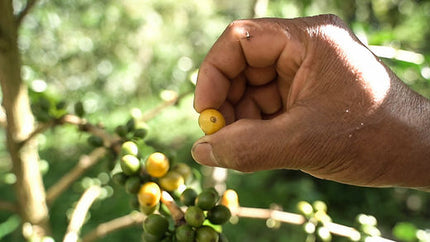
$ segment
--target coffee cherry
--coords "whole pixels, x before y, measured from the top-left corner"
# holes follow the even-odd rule
[[[121,146],[121,155],[130,155],[137,156],[139,151],[138,148],[137,144],[132,141],[125,141]]]
[[[202,209],[196,206],[191,206],[187,208],[187,209],[184,216],[186,222],[190,225],[194,227],[200,227],[203,223],[205,219],[205,217],[204,213]]]
[[[195,202],[197,206],[204,210],[208,210],[214,207],[217,202],[219,198],[218,194],[212,190],[211,189],[207,189],[207,190],[202,191],[197,197]]]
[[[139,208],[142,213],[146,215],[149,215],[153,213],[157,210],[159,209],[160,205],[160,203],[158,203],[154,206],[151,206],[141,205],[139,201],[138,200],[139,206],[140,204]]]
[[[116,173],[112,175],[112,179],[116,184],[121,185],[125,185],[126,179],[127,181],[128,176],[126,175],[122,172],[117,172],[119,173]]]
[[[150,214],[145,220],[143,224],[144,232],[157,236],[158,238],[162,238],[164,236],[168,229],[169,224],[167,219],[161,215],[157,214]]]
[[[169,169],[169,162],[167,157],[163,154],[159,152],[156,152],[151,154],[148,158],[146,162],[146,170],[148,173],[150,175],[157,178],[161,177],[165,175]]]
[[[229,220],[231,216],[231,212],[230,211],[226,206],[222,205],[217,205],[208,211],[207,216],[208,219],[211,223],[216,224],[223,224],[225,223]]]
[[[183,176],[185,182],[187,182],[189,178],[190,179],[192,175],[192,171],[190,167],[186,164],[181,162],[177,163],[172,167],[172,170],[177,172]]]
[[[170,192],[175,190],[179,188],[182,185],[184,185],[184,180],[182,176],[178,173],[174,171],[168,171],[166,175],[160,178],[159,179],[159,183],[161,187],[165,190]]]
[[[225,120],[223,116],[218,110],[214,109],[207,109],[203,111],[200,114],[198,121],[200,127],[205,134],[208,135],[212,134],[216,132],[220,129],[225,126]]]
[[[128,178],[127,179],[125,183],[125,189],[128,193],[133,194],[137,193],[139,191],[141,183],[140,182],[140,178],[137,176],[133,176]]]
[[[176,240],[179,242],[194,242],[195,235],[195,231],[193,230],[192,226],[188,225],[187,223],[176,228],[175,235]]]
[[[141,186],[138,192],[138,198],[139,202],[142,206],[151,207],[152,207],[158,204],[160,200],[161,196],[161,190],[157,183],[151,182],[147,182]]]
[[[194,189],[190,188],[186,188],[182,193],[180,197],[180,201],[186,206],[193,206],[195,204],[195,200],[197,196],[197,192]]]
[[[120,164],[122,171],[127,175],[132,175],[136,174],[140,171],[141,165],[140,161],[136,156],[132,155],[125,155],[121,157]]]
[[[223,194],[220,203],[230,209],[237,209],[239,206],[239,202],[238,195],[235,190],[231,189],[227,189]]]
[[[218,242],[219,240],[219,235],[212,227],[208,226],[203,226],[199,228],[196,231],[195,241],[198,242]]]
[[[115,129],[115,133],[119,135],[118,136],[122,137],[126,137],[126,136],[128,132],[128,131],[127,127],[124,125],[118,125]]]

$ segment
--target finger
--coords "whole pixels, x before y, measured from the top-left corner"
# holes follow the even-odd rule
[[[244,73],[249,84],[252,85],[257,86],[264,85],[270,82],[276,78],[277,74],[274,66],[268,66],[270,67],[259,68],[247,67]]]
[[[256,120],[242,119],[222,129],[213,135],[205,136],[196,142],[192,149],[193,158],[199,163],[204,165],[224,167],[242,171],[254,171],[267,169],[284,168],[289,167],[284,163],[288,158],[288,153],[289,144],[292,140],[293,134],[291,133],[287,135],[288,132],[285,128],[281,130],[279,119],[265,120]]]
[[[289,36],[277,21],[272,19],[262,19],[258,20],[244,20],[233,22],[224,32],[211,49],[202,64],[199,72],[195,94],[194,108],[199,112],[209,107],[218,108],[226,100],[230,86],[230,81],[235,78],[243,72],[247,66],[258,68],[263,68],[271,66],[275,64],[287,44]]]
[[[243,119],[261,119],[261,111],[257,104],[255,102],[250,96],[247,96],[243,99],[236,105],[235,110],[236,117],[238,120]]]
[[[246,79],[244,75],[239,75],[238,77],[231,81],[231,83],[227,99],[230,103],[235,104],[242,98],[245,92],[246,88]]]
[[[249,94],[259,108],[262,114],[273,114],[280,110],[282,107],[281,95],[280,95],[278,87],[277,82],[272,82],[268,84],[263,86],[262,86],[251,88],[250,87]]]

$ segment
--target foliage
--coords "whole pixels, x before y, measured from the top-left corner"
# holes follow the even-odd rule
[[[134,1],[40,0],[26,18],[20,31],[19,46],[22,53],[22,77],[30,85],[32,102],[36,103],[43,96],[50,104],[50,112],[53,116],[64,114],[52,106],[59,101],[66,100],[65,110],[72,113],[75,102],[81,101],[87,113],[85,117],[92,123],[102,122],[107,131],[113,132],[117,125],[126,123],[130,116],[151,110],[168,98],[169,90],[185,95],[180,102],[168,108],[148,122],[151,131],[145,141],[157,150],[163,151],[176,162],[185,162],[197,171],[202,169],[203,181],[211,182],[210,173],[193,162],[189,152],[193,141],[202,135],[196,122],[197,117],[192,108],[192,82],[199,64],[213,43],[228,23],[235,19],[252,17],[254,1],[245,0],[238,4],[231,1],[191,0],[178,1],[166,0]],[[425,228],[430,228],[430,194],[406,189],[382,189],[354,187],[313,178],[300,172],[279,170],[244,174],[230,170],[224,186],[237,189],[242,206],[268,208],[275,205],[287,211],[298,211],[295,205],[301,201],[324,201],[333,220],[349,226],[355,226],[358,214],[370,214],[377,218],[382,235],[395,239],[415,241],[418,233],[425,237]],[[430,30],[427,25],[430,20],[430,1],[386,0],[323,1],[273,0],[268,3],[266,16],[281,17],[293,17],[325,13],[335,13],[345,19],[362,41],[374,46],[385,46],[409,51],[410,59],[399,60],[394,56],[383,59],[408,85],[426,97],[430,97],[430,47],[427,41],[430,37]],[[100,223],[128,213],[130,209],[129,196],[123,189],[109,181],[111,164],[108,158],[87,172],[83,178],[74,183],[69,192],[60,196],[51,206],[50,220],[54,239],[60,240],[66,231],[67,217],[84,190],[91,184],[103,184],[106,202],[97,201],[91,209],[82,233],[90,231]],[[88,134],[76,132],[76,127],[65,125],[50,130],[38,136],[45,187],[51,187],[78,162],[80,155],[92,152],[87,143]],[[223,229],[231,241],[304,241],[307,236],[302,227],[285,224],[269,228],[264,220],[240,218],[238,224],[226,224]],[[14,180],[5,146],[0,146],[0,191],[2,200],[15,201],[11,187]],[[22,241],[18,218],[5,211],[0,211],[0,241]],[[138,241],[143,230],[139,227],[132,227],[111,234],[102,241]],[[27,1],[13,0],[16,11],[21,9]],[[341,241],[340,237],[332,237],[336,241]]]

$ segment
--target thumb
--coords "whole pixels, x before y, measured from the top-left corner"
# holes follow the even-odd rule
[[[198,140],[194,145],[192,149],[192,155],[196,162],[204,165],[213,166],[224,167],[246,172],[280,168],[285,168],[284,162],[289,159],[288,147],[292,145],[288,144],[292,141],[290,132],[287,127],[295,127],[288,124],[289,120],[280,116],[270,120],[261,120],[241,119],[223,128],[214,134],[205,136]],[[287,165],[291,168],[291,164]]]

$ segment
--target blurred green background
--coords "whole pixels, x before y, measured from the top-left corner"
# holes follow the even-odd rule
[[[404,82],[426,97],[430,97],[430,26],[430,1],[418,0],[273,0],[259,1],[243,0],[239,1],[221,0],[105,0],[101,1],[79,0],[40,0],[30,14],[26,17],[20,32],[19,47],[22,52],[23,77],[34,93],[43,92],[55,99],[65,99],[69,104],[81,100],[88,113],[87,119],[94,123],[102,122],[108,130],[113,130],[115,126],[126,121],[130,116],[130,110],[145,112],[161,103],[168,89],[185,95],[177,105],[170,107],[148,123],[151,127],[148,142],[159,150],[167,153],[178,161],[185,162],[200,170],[189,155],[192,144],[202,134],[197,124],[197,115],[192,108],[192,91],[198,67],[210,47],[230,22],[236,19],[266,16],[287,18],[327,13],[334,13],[344,19],[363,42],[367,42],[399,76]],[[398,222],[408,222],[421,229],[430,229],[430,194],[408,189],[378,189],[355,187],[317,179],[300,172],[279,170],[245,174],[229,171],[225,186],[238,190],[242,206],[269,208],[275,204],[287,211],[297,212],[296,203],[302,200],[311,201],[320,200],[327,202],[329,214],[335,222],[350,226],[354,226],[356,216],[361,213],[373,215],[378,219],[378,225],[384,237],[393,238],[392,229]],[[49,187],[75,165],[81,154],[89,153],[90,149],[86,144],[87,135],[77,132],[75,127],[65,126],[47,132],[39,138],[45,186]],[[306,236],[301,226],[282,224],[278,229],[268,228],[264,220],[241,218],[238,224],[225,226],[225,233],[231,241],[304,241]],[[61,241],[67,226],[67,217],[88,182],[107,183],[108,163],[102,162],[53,203],[50,215],[54,238]],[[112,189],[106,191],[106,199],[96,204],[90,209],[90,216],[83,228],[83,234],[103,222],[130,212],[129,196],[120,188],[112,184]],[[0,192],[2,199],[14,201],[11,185],[14,181],[5,147],[0,147]],[[21,233],[16,225],[16,218],[6,211],[0,211],[0,241],[22,241]],[[136,227],[115,232],[101,241],[139,241],[142,228]],[[23,8],[24,0],[13,0],[17,12]],[[334,241],[344,241],[340,238],[333,237]]]

